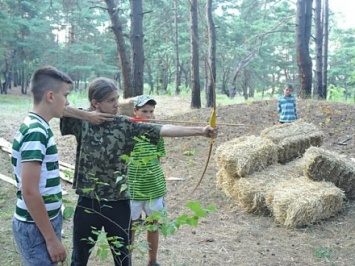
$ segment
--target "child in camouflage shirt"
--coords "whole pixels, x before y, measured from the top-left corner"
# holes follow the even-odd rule
[[[204,127],[190,127],[167,125],[160,125],[148,123],[138,123],[126,116],[116,116],[113,121],[104,122],[100,125],[95,125],[83,120],[71,118],[62,118],[60,124],[61,134],[66,135],[74,135],[77,141],[76,158],[73,186],[79,196],[74,216],[72,265],[86,265],[98,236],[97,232],[104,228],[109,242],[116,266],[130,266],[130,253],[128,249],[130,243],[131,221],[130,198],[127,179],[127,165],[122,155],[126,156],[130,155],[136,143],[136,138],[143,136],[156,145],[161,137],[203,136],[213,138],[217,136],[217,129],[208,126]],[[113,80],[101,77],[94,80],[89,84],[88,93],[90,104],[89,110],[94,110],[101,113],[118,114],[118,88]]]

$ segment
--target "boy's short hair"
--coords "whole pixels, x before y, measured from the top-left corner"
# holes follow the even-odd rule
[[[288,83],[284,85],[284,89],[289,89],[293,90],[294,89],[292,84],[290,83]]]
[[[30,89],[33,95],[34,103],[36,104],[40,103],[42,99],[45,92],[51,90],[55,92],[59,92],[64,83],[73,84],[72,79],[68,75],[63,72],[52,66],[43,66],[35,71],[31,78]]]
[[[149,103],[150,104],[155,106],[157,103],[156,101],[152,96],[148,95],[141,95],[137,97],[136,98],[134,101],[134,107],[142,107],[147,104]]]

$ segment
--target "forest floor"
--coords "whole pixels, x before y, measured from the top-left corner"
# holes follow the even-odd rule
[[[189,201],[198,200],[203,206],[214,205],[218,212],[208,214],[205,218],[201,219],[197,227],[183,227],[175,234],[165,239],[161,237],[158,262],[162,265],[170,266],[211,265],[271,266],[282,265],[355,265],[355,201],[346,201],[343,210],[336,216],[316,224],[301,228],[290,229],[276,223],[273,217],[256,215],[243,212],[232,199],[216,188],[216,166],[214,156],[215,149],[224,142],[243,135],[259,135],[262,130],[277,123],[276,100],[265,100],[217,107],[217,123],[231,123],[246,124],[242,126],[219,126],[220,133],[213,148],[212,156],[205,176],[197,190],[186,200],[186,197],[197,183],[205,165],[210,142],[203,137],[175,138],[165,138],[167,157],[163,159],[162,164],[167,177],[181,177],[183,181],[167,181],[168,191],[166,198],[169,216],[173,218],[188,211],[184,206]],[[299,117],[319,127],[325,134],[323,147],[350,157],[355,157],[355,105],[308,100],[297,100]],[[15,188],[7,183],[0,182],[0,265],[20,265],[20,260],[11,233],[11,218],[15,201]],[[208,121],[211,111],[207,109],[191,110],[189,99],[175,96],[157,96],[156,117],[160,119],[191,121]],[[2,108],[0,115],[0,136],[10,141],[30,106],[26,106],[15,111],[8,108]],[[60,154],[60,160],[72,164],[75,159],[75,140],[61,137],[58,131],[58,121],[54,120],[51,124],[54,129]],[[7,153],[0,151],[0,173],[8,176],[12,176]],[[72,219],[64,223],[64,240],[70,254]],[[63,189],[69,193],[65,196],[74,207],[76,197],[68,183],[63,182]],[[147,256],[137,252],[134,256],[133,266],[146,265]],[[88,265],[113,265],[109,260],[102,262],[93,255]],[[342,141],[349,136],[353,138],[345,145],[338,145],[338,141]],[[1,106],[8,107],[8,104],[3,105],[3,94],[0,98]]]

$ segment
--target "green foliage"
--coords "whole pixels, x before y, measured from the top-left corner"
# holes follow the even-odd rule
[[[172,220],[169,219],[166,211],[156,211],[150,216],[146,218],[143,224],[137,224],[133,225],[133,229],[138,232],[138,236],[142,231],[154,231],[159,230],[164,237],[175,234],[180,227],[184,225],[196,227],[198,224],[200,218],[206,217],[208,213],[215,213],[216,209],[214,206],[210,205],[204,208],[201,206],[200,202],[196,201],[191,201],[186,204],[186,206],[192,214],[183,213],[183,214]]]
[[[68,220],[73,217],[74,213],[74,208],[72,207],[65,207],[64,211],[63,212],[63,220]]]
[[[90,251],[90,252],[94,252],[95,249],[96,251],[96,255],[103,261],[107,259],[108,255],[112,252],[117,255],[121,254],[115,249],[111,249],[109,243],[113,244],[114,247],[118,249],[118,248],[122,247],[122,238],[121,238],[117,236],[107,237],[106,232],[105,232],[94,227],[92,227],[92,233],[97,236],[97,241],[95,241],[90,237],[86,239],[89,243],[93,244],[97,243],[96,244]]]
[[[187,150],[189,151],[185,151],[184,150],[183,155],[189,156],[191,156],[195,155],[196,151],[195,153],[195,150]]]
[[[318,258],[330,258],[330,257],[332,253],[332,251],[328,249],[321,249],[316,251],[315,252],[315,256]]]

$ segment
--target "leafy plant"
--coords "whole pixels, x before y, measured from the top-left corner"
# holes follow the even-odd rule
[[[184,150],[183,155],[189,156],[191,156],[195,155],[195,150],[187,150],[189,151],[185,151]]]
[[[318,258],[330,258],[330,257],[332,253],[332,251],[328,249],[319,249],[321,250],[317,250],[315,253],[315,256]]]

